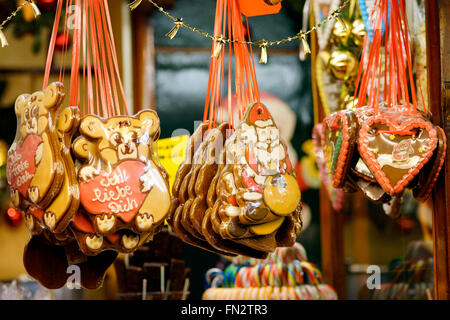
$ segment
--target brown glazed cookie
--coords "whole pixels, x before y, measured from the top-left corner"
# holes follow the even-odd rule
[[[368,182],[377,183],[376,179],[372,172],[370,170],[367,165],[362,158],[361,158],[358,153],[358,158],[354,166],[350,169],[354,174],[358,176],[362,179],[368,181]]]
[[[172,226],[173,216],[180,205],[185,203],[188,199],[187,188],[189,180],[185,178],[188,174],[190,177],[190,173],[192,165],[192,160],[194,156],[196,150],[200,145],[203,138],[205,132],[208,128],[208,124],[202,123],[194,132],[188,141],[187,146],[185,160],[180,165],[177,171],[172,188],[171,206],[170,213],[167,220],[170,226],[171,224]]]
[[[236,255],[228,252],[219,250],[210,245],[207,241],[199,239],[193,236],[185,230],[181,224],[181,217],[183,208],[183,204],[176,209],[176,210],[173,216],[173,223],[172,227],[175,232],[184,242],[189,244],[220,255],[229,256],[236,256]]]
[[[60,233],[66,229],[78,209],[80,202],[80,195],[78,182],[76,176],[74,164],[72,158],[70,149],[73,136],[78,129],[80,121],[80,113],[78,107],[66,107],[58,117],[56,124],[56,129],[58,137],[58,148],[63,156],[64,166],[64,179],[61,189],[58,194],[47,208],[45,208],[45,213],[43,218],[45,226],[54,233]]]
[[[352,172],[350,172],[347,178],[350,183],[361,191],[367,198],[373,202],[378,203],[385,203],[389,202],[392,198],[377,182],[371,182],[361,178]]]
[[[85,117],[81,120],[80,129],[80,136],[75,139],[72,148],[76,157],[84,162],[77,172],[80,188],[80,195],[81,203],[88,213],[97,234],[108,236],[122,229],[127,229],[137,234],[146,234],[168,216],[171,203],[167,176],[155,162],[152,158],[152,144],[159,136],[160,131],[159,118],[154,110],[144,110],[133,116],[120,116],[104,119],[91,115]]]
[[[352,158],[358,130],[358,124],[357,117],[353,111],[349,110],[346,110],[333,113],[324,118],[322,130],[324,130],[322,137],[322,144],[326,166],[331,177],[333,187],[338,188],[343,187],[350,165]]]
[[[276,235],[277,231],[274,231],[265,235],[256,235],[249,230],[249,226],[242,225],[237,217],[223,221],[218,213],[222,205],[220,204],[223,202],[218,199],[216,205],[211,210],[209,214],[209,219],[211,223],[212,230],[223,239],[222,244],[234,244],[236,249],[236,245],[248,248],[240,252],[241,255],[246,255],[250,249],[259,252],[264,252],[268,253],[274,251],[277,245],[276,240]],[[284,221],[285,217],[282,218]]]
[[[220,206],[211,212],[211,225],[213,230],[223,238],[228,239],[259,251],[270,252],[276,248],[277,244],[276,235],[286,218],[293,215],[299,206],[301,194],[296,179],[295,171],[290,163],[285,144],[280,141],[277,128],[269,112],[265,106],[259,103],[255,103],[248,108],[241,122],[237,127],[236,131],[226,144],[226,164],[221,172],[216,186],[217,200]]]
[[[433,154],[437,144],[437,131],[433,125],[428,120],[418,117],[408,117],[391,119],[389,115],[384,114],[371,117],[364,121],[361,127],[358,142],[359,153],[370,170],[374,175],[380,185],[385,191],[391,195],[401,194],[413,179],[417,176]]]
[[[248,257],[252,257],[258,259],[265,259],[269,253],[255,250],[244,245],[242,245],[234,241],[222,238],[213,228],[211,218],[211,213],[218,208],[219,202],[217,202],[217,206],[212,208],[207,208],[202,224],[202,233],[209,243],[214,247],[219,250],[230,252],[237,255],[243,255]]]
[[[438,143],[435,151],[432,157],[422,170],[418,178],[418,182],[413,190],[413,194],[416,199],[422,202],[426,201],[429,197],[434,186],[437,180],[445,159],[447,147],[446,142],[446,137],[445,132],[441,128],[436,126],[436,130],[438,135]]]
[[[199,239],[201,240],[205,240],[202,234],[197,231],[192,224],[190,220],[189,214],[191,210],[192,202],[193,204],[194,199],[190,198],[184,203],[183,208],[181,214],[181,226],[182,224],[184,230],[194,237]]]
[[[315,152],[317,165],[319,170],[319,174],[325,189],[326,190],[334,210],[340,212],[343,207],[344,193],[343,189],[335,188],[332,185],[332,180],[331,176],[328,172],[328,169],[325,163],[325,159],[322,144],[324,132],[322,123],[317,123],[313,128],[312,137],[314,144],[314,150]]]
[[[43,91],[36,92],[31,95],[24,94],[18,97],[15,104],[15,111],[17,118],[17,129],[15,139],[8,152],[7,167],[7,178],[11,191],[11,199],[14,206],[19,209],[25,209],[31,204],[41,208],[46,208],[58,193],[64,180],[63,159],[59,151],[55,126],[56,112],[63,100],[65,95],[62,83],[56,82],[51,84]]]
[[[38,236],[33,236],[25,247],[23,260],[25,268],[28,274],[48,289],[58,289],[64,287],[72,273],[74,269],[69,269],[70,266],[76,266],[80,268],[80,282],[81,286],[87,289],[96,289],[102,285],[105,274],[108,268],[112,265],[118,254],[113,251],[105,251],[94,257],[88,257],[79,252],[78,246],[75,240],[68,241],[65,245],[55,245],[53,240],[50,242],[46,236],[43,234]],[[76,261],[72,258],[76,257]]]
[[[204,136],[200,145],[195,152],[192,161],[191,169],[187,176],[182,184],[183,192],[183,196],[179,199],[185,200],[181,217],[181,223],[184,229],[188,232],[193,236],[201,240],[205,240],[201,233],[195,229],[190,219],[190,213],[192,204],[196,196],[195,193],[195,185],[198,183],[197,180],[198,173],[205,161],[205,151],[209,142],[209,138],[208,138],[211,133],[217,132],[218,129],[214,128],[213,129],[204,131]],[[186,197],[186,193],[187,191],[187,199]],[[186,191],[183,190],[186,188]]]
[[[194,229],[189,219],[189,212],[193,199],[190,199],[189,191],[188,191],[190,182],[193,181],[192,174],[194,162],[200,162],[200,149],[204,150],[203,137],[207,134],[208,126],[207,124],[201,124],[191,137],[188,143],[185,162],[178,169],[173,189],[173,196],[172,200],[174,204],[168,222],[177,235],[185,242],[191,245],[222,255],[235,256],[234,254],[218,250],[209,244],[203,236]],[[195,187],[191,183],[191,195]],[[185,229],[186,224],[190,230]],[[194,161],[194,155],[196,155],[196,161]],[[184,224],[183,221],[183,217],[185,217]]]
[[[31,236],[40,235],[45,229],[45,225],[44,227],[42,220],[43,222],[44,211],[41,209],[32,205],[29,205],[26,211],[24,213],[23,211],[25,224],[31,235]]]
[[[174,197],[178,197],[181,184],[183,181],[186,175],[190,172],[192,164],[192,160],[197,149],[200,145],[203,139],[205,133],[208,128],[208,123],[202,123],[194,132],[190,138],[187,144],[186,154],[185,159],[180,165],[177,171],[172,189],[172,193]]]
[[[91,219],[89,219],[89,214],[80,209],[76,214],[72,222],[71,227],[72,232],[78,243],[80,249],[83,254],[90,256],[94,256],[104,251],[111,250],[123,253],[131,253],[148,241],[159,229],[162,224],[163,226],[163,221],[153,225],[151,229],[146,233],[136,234],[130,230],[124,229],[119,230],[112,234],[106,235],[97,234]]]
[[[198,171],[196,182],[194,188],[195,197],[192,203],[189,214],[189,220],[196,231],[200,234],[202,234],[202,225],[205,213],[208,208],[208,204],[206,199],[212,180],[216,175],[219,168],[220,157],[227,135],[227,131],[229,127],[229,123],[223,123],[215,130],[211,130],[211,131],[206,138],[206,144],[204,161]]]

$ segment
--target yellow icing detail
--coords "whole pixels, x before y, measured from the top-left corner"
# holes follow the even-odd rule
[[[272,233],[278,229],[279,229],[283,222],[285,218],[286,217],[282,217],[270,222],[253,226],[250,227],[250,231],[256,235],[267,235]]]
[[[288,174],[284,174],[286,175],[281,176],[277,185],[273,185],[273,176],[271,176],[267,179],[266,184],[264,190],[264,199],[265,203],[274,214],[281,215],[287,215],[295,211],[301,199],[301,192],[297,182],[295,178]]]

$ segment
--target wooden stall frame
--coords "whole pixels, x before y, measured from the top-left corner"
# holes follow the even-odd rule
[[[450,45],[449,41],[450,37],[450,2],[447,0],[426,0],[425,5],[426,13],[427,47],[427,62],[429,97],[429,109],[431,110],[433,122],[444,129],[447,137],[447,145],[450,137],[450,63]],[[435,296],[436,300],[450,300],[450,216],[448,210],[450,206],[450,182],[449,178],[450,170],[450,155],[449,148],[447,148],[446,160],[440,176],[436,184],[433,194],[433,205],[434,209],[433,216],[434,262]]]

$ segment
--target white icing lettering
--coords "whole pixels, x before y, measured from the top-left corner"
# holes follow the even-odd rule
[[[99,182],[102,188],[96,188],[93,190],[94,196],[91,201],[94,202],[107,203],[108,208],[114,214],[132,211],[138,208],[138,203],[133,197],[133,193],[129,185],[124,185],[129,178],[125,170],[118,169],[116,173],[104,173],[100,181]]]

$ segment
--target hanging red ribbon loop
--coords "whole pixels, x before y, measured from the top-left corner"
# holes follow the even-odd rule
[[[123,86],[121,80],[110,15],[107,0],[65,0],[65,7],[63,31],[65,35],[72,34],[73,42],[70,76],[69,97],[69,105],[79,107],[83,115],[87,113],[108,117],[119,115],[129,115]],[[55,53],[56,38],[59,32],[64,0],[58,0],[54,24],[51,34],[43,84],[44,89],[48,84]],[[64,82],[66,68],[64,64],[68,49],[66,45],[63,50],[60,65],[60,72],[59,81]]]

